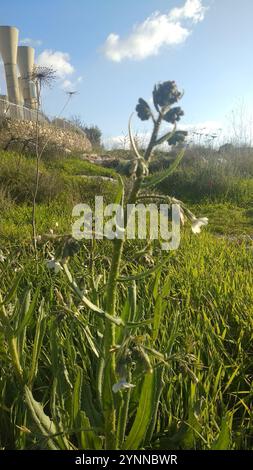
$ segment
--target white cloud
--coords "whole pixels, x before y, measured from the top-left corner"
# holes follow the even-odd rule
[[[75,91],[78,87],[79,84],[83,81],[83,77],[81,76],[80,76],[75,80],[64,79],[60,87],[66,91]]]
[[[107,137],[103,138],[103,143],[106,149],[123,148],[129,148],[129,146],[128,141],[125,146],[123,140],[124,140],[122,136],[110,136],[112,137]]]
[[[125,135],[122,133],[121,135],[113,136],[108,136],[104,138],[103,142],[106,148],[108,149],[121,148],[126,149],[130,149],[130,140],[127,134]],[[152,134],[148,131],[144,132],[136,132],[135,137],[138,147],[141,148],[145,147],[148,143]]]
[[[103,47],[103,51],[106,57],[111,60],[117,62],[127,59],[141,60],[159,53],[162,47],[176,45],[184,42],[192,32],[188,26],[182,24],[183,21],[187,20],[193,23],[201,22],[204,18],[206,9],[203,5],[201,0],[186,0],[185,4],[180,8],[175,8],[171,10],[166,14],[161,14],[159,11],[154,13],[141,23],[134,26],[132,33],[127,38],[121,38],[118,34],[112,33],[108,36]]]
[[[63,79],[67,76],[73,74],[75,70],[70,62],[70,58],[69,54],[59,51],[54,51],[46,49],[39,55],[37,60],[37,64],[41,66],[47,66],[52,67],[55,71],[58,78]]]
[[[190,19],[194,22],[196,23],[202,21],[204,18],[207,8],[203,6],[202,1],[203,0],[187,0],[185,4],[180,8],[176,8],[172,9],[169,15],[170,19],[170,20],[175,21],[186,19]]]
[[[42,41],[40,40],[36,40],[29,38],[25,38],[20,40],[20,44],[23,45],[34,47],[38,47],[42,45]]]

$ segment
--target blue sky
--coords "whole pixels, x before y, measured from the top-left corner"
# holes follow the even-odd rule
[[[10,0],[2,2],[0,24],[17,26],[20,31],[20,42],[35,45],[37,57],[40,63],[51,62],[58,71],[59,78],[53,89],[44,91],[44,109],[51,115],[57,115],[66,99],[64,89],[74,89],[79,91],[65,112],[65,116],[79,115],[84,122],[98,124],[105,137],[119,136],[126,133],[128,117],[134,108],[139,97],[150,99],[153,86],[158,81],[175,80],[185,92],[181,105],[185,112],[184,125],[226,126],[228,115],[243,99],[249,109],[253,106],[253,62],[252,58],[253,36],[252,30],[253,4],[252,0],[131,0],[125,2],[116,0]],[[136,120],[137,130],[144,130]],[[1,90],[4,91],[3,77],[1,77]]]

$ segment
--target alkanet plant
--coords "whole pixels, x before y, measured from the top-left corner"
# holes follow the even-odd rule
[[[105,325],[104,340],[104,350],[105,362],[103,372],[103,399],[105,423],[105,448],[116,448],[124,442],[128,409],[128,405],[126,404],[124,420],[124,433],[118,431],[120,412],[118,408],[118,400],[113,396],[112,391],[117,392],[127,389],[128,397],[124,398],[129,401],[129,395],[134,384],[131,383],[132,373],[132,365],[141,362],[146,375],[143,386],[143,391],[147,385],[151,387],[153,370],[151,361],[159,358],[161,362],[166,360],[159,351],[150,350],[131,333],[131,328],[127,329],[121,336],[121,344],[116,344],[116,327],[114,323],[107,320]],[[133,155],[132,187],[126,204],[135,204],[142,197],[156,198],[156,194],[147,194],[146,190],[150,187],[155,187],[156,183],[152,179],[145,184],[146,179],[149,173],[149,166],[155,147],[171,139],[176,131],[176,122],[180,120],[183,113],[180,107],[173,108],[172,105],[178,102],[183,95],[178,89],[174,81],[168,81],[155,86],[153,92],[153,99],[156,115],[144,99],[140,98],[136,107],[136,111],[140,119],[145,121],[152,118],[153,128],[149,143],[143,155],[140,154],[133,136],[131,126],[131,117],[129,123],[129,134]],[[107,285],[106,302],[106,311],[113,317],[120,315],[117,311],[117,288],[119,280],[122,256],[125,239],[115,239],[111,264]],[[159,132],[163,121],[175,125],[172,129],[160,136]],[[185,207],[185,214],[196,224],[198,219]],[[178,156],[174,165],[169,172],[175,168],[183,156],[183,151]],[[124,189],[122,185],[121,196],[121,204],[125,206],[124,195]],[[131,429],[126,442],[131,438]],[[167,176],[168,171],[163,174],[162,179]],[[182,203],[181,209],[182,215],[184,211]],[[120,433],[121,441],[117,441]],[[125,218],[125,228],[128,223]],[[147,432],[143,428],[143,435]],[[135,421],[132,428],[138,423]],[[137,411],[136,419],[139,419]]]

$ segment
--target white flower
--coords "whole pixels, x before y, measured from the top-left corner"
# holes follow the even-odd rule
[[[207,225],[208,223],[208,218],[205,217],[201,218],[197,218],[195,217],[192,221],[192,225],[191,227],[194,234],[196,234],[200,233],[201,229],[201,227]]]
[[[55,273],[56,274],[57,274],[62,270],[62,266],[61,266],[60,262],[56,261],[54,258],[50,260],[46,260],[46,265],[48,269],[53,269]]]
[[[116,393],[121,390],[132,388],[133,388],[136,386],[127,382],[125,377],[122,378],[118,381],[120,382],[115,383],[112,388],[113,392]]]
[[[39,243],[42,239],[42,236],[40,235],[39,234],[36,238],[36,239]]]
[[[180,203],[180,201],[175,198],[171,198],[171,201],[174,206],[175,207],[176,207],[178,212],[179,212],[180,221],[183,226],[185,223],[185,214],[183,209]]]
[[[0,262],[4,262],[6,259],[6,257],[4,256],[2,251],[0,249]]]
[[[53,229],[51,229],[49,230],[50,234],[53,234],[54,233]]]
[[[59,227],[59,223],[57,221],[55,224],[56,229],[57,228]]]

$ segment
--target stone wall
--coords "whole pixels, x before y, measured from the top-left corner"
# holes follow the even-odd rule
[[[39,138],[42,145],[48,141],[47,147],[56,151],[68,153],[73,152],[82,154],[91,151],[92,147],[90,142],[84,133],[78,129],[63,129],[49,124],[41,123],[39,126]],[[36,122],[30,121],[13,120],[8,118],[0,119],[0,148],[5,149],[20,150],[29,148],[34,149],[36,138]]]

